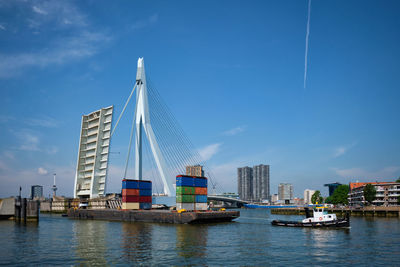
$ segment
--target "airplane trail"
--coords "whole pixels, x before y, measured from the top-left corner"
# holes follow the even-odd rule
[[[308,50],[309,42],[310,24],[311,6],[311,0],[309,0],[308,5],[308,13],[307,26],[306,37],[305,54],[305,61],[304,78],[304,88],[306,88],[307,73],[308,59]]]

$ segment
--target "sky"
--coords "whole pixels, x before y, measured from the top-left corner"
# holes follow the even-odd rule
[[[310,6],[310,16],[308,20],[309,1],[265,1],[10,1],[0,0],[0,197],[16,195],[21,184],[24,196],[29,196],[30,185],[43,185],[45,195],[49,196],[55,172],[60,195],[72,196],[82,115],[114,104],[114,120],[119,115],[135,81],[137,58],[144,57],[147,74],[189,138],[206,160],[219,185],[228,192],[237,192],[237,167],[270,164],[271,193],[277,193],[278,183],[293,183],[295,196],[302,196],[305,189],[319,190],[326,196],[329,190],[323,184],[334,182],[395,181],[400,175],[400,89],[400,1],[313,0]],[[129,120],[122,120],[111,146],[108,190],[118,192],[123,171],[130,126]]]

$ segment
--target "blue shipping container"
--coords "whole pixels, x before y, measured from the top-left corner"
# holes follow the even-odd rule
[[[194,185],[194,178],[192,177],[176,177],[176,186],[189,186],[193,187]]]
[[[205,178],[194,178],[194,186],[197,187],[207,187],[207,179]]]
[[[139,189],[150,189],[151,191],[152,187],[152,183],[149,181],[139,181]]]
[[[140,209],[143,209],[147,210],[152,208],[152,203],[140,203],[139,206]]]
[[[207,195],[196,195],[195,198],[196,198],[195,201],[197,203],[207,203]]]
[[[152,190],[150,189],[139,189],[139,196],[152,196]]]
[[[125,182],[123,179],[122,184],[122,189],[136,189],[140,188],[138,186],[138,182],[136,181],[129,180],[125,180]]]

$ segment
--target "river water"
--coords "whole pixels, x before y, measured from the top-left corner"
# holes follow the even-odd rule
[[[257,209],[242,209],[240,218],[231,223],[196,225],[178,225],[147,223],[130,223],[68,219],[55,215],[42,215],[39,224],[18,225],[12,221],[0,221],[0,264],[11,266],[38,265],[156,265],[249,266],[303,266],[307,265],[322,266],[356,265],[363,266],[400,266],[400,218],[375,218],[351,217],[351,229],[325,229],[291,228],[271,226],[270,222],[274,219],[300,220],[303,216],[271,215],[269,210]]]

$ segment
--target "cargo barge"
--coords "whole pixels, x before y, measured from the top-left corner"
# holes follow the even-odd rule
[[[111,209],[103,210],[75,209],[69,209],[67,214],[69,218],[76,219],[106,220],[113,221],[136,222],[172,223],[177,224],[213,223],[224,222],[229,222],[239,217],[241,212],[237,211],[209,211],[183,212],[179,213],[175,211],[165,210],[115,210]]]

